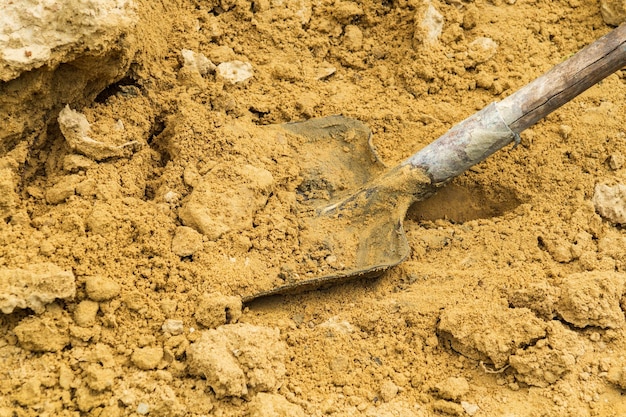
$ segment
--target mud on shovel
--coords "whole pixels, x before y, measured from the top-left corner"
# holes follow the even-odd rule
[[[358,121],[336,116],[282,125],[282,129],[306,139],[299,153],[303,156],[302,173],[303,180],[298,189],[301,258],[310,264],[308,274],[284,273],[282,283],[268,290],[263,289],[242,299],[248,301],[262,296],[313,289],[354,278],[376,276],[403,261],[408,256],[410,249],[401,224],[411,203],[427,198],[452,179],[508,144],[519,141],[520,133],[595,84],[626,65],[626,27],[625,23],[500,102],[493,103],[461,122],[435,141],[393,168],[385,170],[372,154],[369,144],[371,134],[368,128]]]

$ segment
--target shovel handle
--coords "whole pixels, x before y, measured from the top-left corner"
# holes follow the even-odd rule
[[[501,101],[490,105],[461,122],[445,134],[406,160],[402,164],[409,164],[426,172],[435,186],[445,183],[513,141],[518,142],[520,133],[581,93],[626,65],[626,22],[622,25],[583,49],[570,58],[554,67],[548,72]]]

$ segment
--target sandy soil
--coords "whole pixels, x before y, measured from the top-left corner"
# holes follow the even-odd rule
[[[299,139],[269,125],[339,114],[360,120],[372,129],[374,146],[385,165],[395,165],[483,106],[506,96],[612,29],[602,18],[599,1],[405,0],[390,1],[164,0],[160,2],[138,1],[134,28],[114,43],[120,52],[107,63],[123,63],[124,74],[82,61],[73,65],[93,91],[72,95],[72,85],[83,79],[65,76],[50,84],[29,73],[0,85],[10,100],[0,100],[0,111],[32,112],[24,134],[2,142],[0,165],[0,331],[0,416],[246,416],[533,416],[626,416],[626,333],[625,328],[626,236],[620,225],[625,193],[615,188],[626,181],[626,71],[617,72],[522,135],[520,147],[505,149],[457,179],[433,198],[412,206],[404,225],[412,252],[409,259],[377,279],[359,280],[304,294],[265,298],[242,305],[241,297],[303,275],[337,269],[327,247],[310,258],[299,252],[298,197],[303,177]],[[239,61],[238,76],[252,70],[252,78],[233,83],[221,64]],[[109,87],[97,83],[103,73],[119,81]],[[444,28],[434,39],[424,20]]]

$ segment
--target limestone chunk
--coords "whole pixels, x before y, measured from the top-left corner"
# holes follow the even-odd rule
[[[595,188],[592,200],[596,210],[602,217],[614,224],[626,224],[626,185],[620,184],[610,186],[606,184],[598,184]]]
[[[235,61],[223,62],[218,65],[216,69],[217,74],[232,84],[236,84],[245,81],[250,78],[254,76],[254,71],[252,65],[248,62],[244,62],[237,60],[233,60]]]
[[[57,299],[65,299],[74,297],[76,291],[75,278],[71,271],[66,271],[51,263],[30,264],[22,268],[6,268],[0,269],[0,310],[6,314],[12,313],[15,308],[29,308],[39,314],[43,312],[46,305]]]
[[[89,136],[91,126],[84,114],[71,110],[68,104],[59,114],[58,121],[62,133],[69,145],[73,150],[82,154],[96,161],[112,158],[129,157],[138,145],[138,142],[134,141],[128,142],[119,146],[95,140]]]

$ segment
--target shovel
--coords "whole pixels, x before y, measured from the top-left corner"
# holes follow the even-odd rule
[[[305,139],[298,154],[303,156],[301,171],[302,182],[298,188],[299,250],[298,264],[306,265],[301,272],[298,267],[286,266],[282,271],[277,285],[243,297],[244,302],[264,296],[310,290],[351,279],[377,276],[406,259],[410,250],[403,228],[403,220],[410,205],[427,198],[452,179],[510,143],[519,143],[520,133],[595,84],[626,65],[626,23],[622,25],[500,102],[493,103],[461,122],[439,138],[395,167],[386,170],[372,150],[370,130],[357,120],[336,116],[282,125],[283,130]]]

